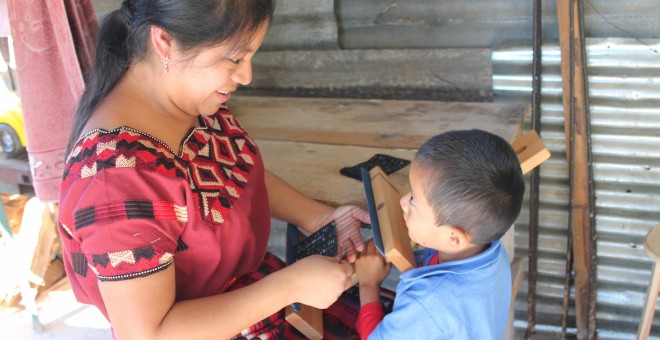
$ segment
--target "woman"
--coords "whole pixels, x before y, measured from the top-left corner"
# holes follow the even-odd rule
[[[368,222],[367,214],[357,207],[347,206],[336,209],[307,198],[264,169],[257,145],[241,128],[224,105],[239,86],[251,83],[251,61],[264,38],[274,10],[272,0],[128,0],[103,20],[97,41],[96,64],[79,104],[68,149],[67,163],[61,188],[58,227],[63,240],[66,269],[78,300],[96,305],[109,320],[116,338],[161,339],[246,337],[264,335],[286,338],[300,336],[282,318],[282,308],[296,301],[323,309],[331,305],[350,284],[351,264],[320,256],[311,256],[284,268],[282,262],[266,252],[271,216],[293,223],[312,233],[333,219],[338,223],[339,244],[351,254],[364,248],[359,233],[359,220]]]

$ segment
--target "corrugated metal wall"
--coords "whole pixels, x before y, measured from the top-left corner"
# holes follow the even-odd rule
[[[643,250],[643,239],[651,228],[660,224],[660,53],[660,41],[631,39],[587,39],[587,61],[592,132],[593,168],[596,192],[597,270],[597,314],[599,339],[634,339],[641,314],[641,310],[649,282],[652,263]],[[541,166],[539,249],[537,295],[537,329],[560,333],[568,217],[568,173],[565,150],[564,119],[561,98],[560,52],[558,46],[545,45],[543,49],[542,98],[542,137],[554,156]],[[492,56],[494,93],[496,100],[531,100],[531,47],[509,44],[494,49]],[[528,248],[528,210],[526,206],[516,225],[516,254],[526,256]],[[516,327],[526,328],[527,316],[527,280],[522,285],[515,305]],[[660,319],[656,316],[652,332],[653,338],[660,338]],[[575,311],[571,308],[571,319]]]
[[[345,49],[416,48],[466,48],[481,47],[490,48],[502,42],[514,40],[532,40],[532,13],[533,1],[507,0],[410,0],[406,1],[384,0],[357,1],[353,0],[335,0],[340,36],[340,46]],[[657,38],[660,31],[659,8],[660,3],[656,0],[621,1],[615,0],[584,0],[584,10],[585,34],[589,37],[618,37]],[[549,41],[558,41],[558,29],[556,11],[556,1],[542,1],[543,23],[543,37]]]

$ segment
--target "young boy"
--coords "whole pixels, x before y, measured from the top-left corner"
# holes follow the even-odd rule
[[[410,239],[424,247],[419,267],[401,273],[392,312],[384,317],[378,298],[380,284],[390,271],[388,267],[371,242],[356,262],[361,304],[357,327],[363,339],[501,339],[510,307],[511,283],[510,260],[499,240],[514,222],[520,211],[525,187],[520,165],[515,152],[505,140],[484,130],[450,131],[436,136],[422,145],[411,165],[409,176],[411,191],[400,199]]]

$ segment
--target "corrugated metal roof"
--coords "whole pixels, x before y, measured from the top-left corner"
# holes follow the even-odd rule
[[[597,271],[597,318],[599,339],[635,339],[650,278],[652,263],[643,250],[643,239],[650,229],[660,224],[660,53],[660,40],[618,39],[586,39],[587,65],[592,133],[593,170],[596,193]],[[537,329],[560,333],[568,215],[568,175],[561,91],[560,52],[557,45],[544,45],[542,49],[542,138],[554,156],[541,166],[538,277],[537,288]],[[520,100],[531,101],[531,71],[532,53],[531,46],[508,44],[495,48],[492,55],[493,69],[493,89],[495,100]],[[516,224],[516,251],[518,256],[527,256],[529,211],[526,205]],[[517,327],[526,327],[527,313],[527,281],[522,284],[515,306]],[[660,339],[660,322],[654,322],[652,338]],[[574,308],[571,308],[570,319],[574,319]],[[571,290],[572,305],[575,291]]]

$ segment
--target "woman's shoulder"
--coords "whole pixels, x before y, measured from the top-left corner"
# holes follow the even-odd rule
[[[174,153],[163,143],[152,137],[137,130],[127,127],[120,127],[112,130],[95,129],[86,133],[75,143],[66,160],[63,179],[65,182],[94,176],[98,173],[109,169],[120,168],[131,168],[142,171],[152,171],[168,177],[185,177],[185,169],[176,158]]]

